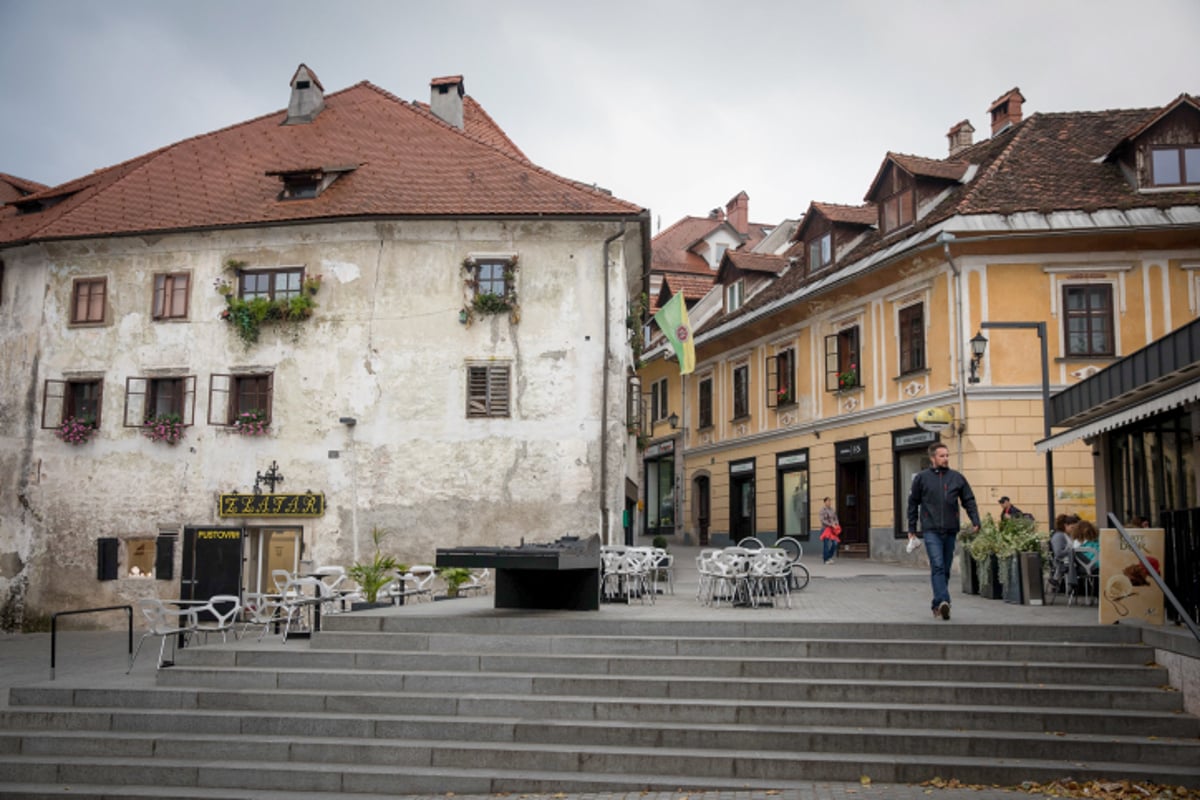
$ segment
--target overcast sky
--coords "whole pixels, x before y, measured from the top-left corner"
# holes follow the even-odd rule
[[[1184,92],[1200,93],[1200,2],[1193,0],[1122,1],[778,0],[602,0],[424,0],[202,0],[0,0],[0,171],[54,185],[162,146],[286,107],[291,75],[301,61],[314,70],[329,93],[365,79],[403,98],[428,101],[430,78],[461,73],[471,94],[536,164],[573,179],[597,184],[650,210],[665,227],[684,215],[703,215],[745,189],[753,222],[771,223],[801,214],[811,200],[859,204],[887,150],[941,158],[947,153],[946,131],[964,117],[976,127],[976,141],[990,134],[987,106],[1002,93],[1019,85],[1027,113],[1160,106]]]

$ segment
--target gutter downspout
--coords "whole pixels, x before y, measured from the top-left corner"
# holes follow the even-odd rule
[[[965,372],[966,368],[962,343],[964,333],[962,324],[963,314],[962,285],[962,275],[950,252],[950,244],[956,237],[951,233],[944,231],[938,235],[938,240],[942,243],[944,256],[955,277],[955,288],[956,318],[955,322],[956,336],[955,347],[957,356],[958,390],[958,406],[956,431],[957,435],[957,461],[961,468],[963,455],[963,434],[966,424],[965,399]]]
[[[600,489],[601,543],[612,544],[609,540],[609,509],[607,504],[608,478],[608,417],[609,379],[611,352],[610,332],[611,328],[609,248],[611,243],[624,236],[626,229],[626,221],[622,220],[619,232],[605,239],[602,246],[602,255],[604,270],[604,357],[602,373],[602,400],[600,412]]]

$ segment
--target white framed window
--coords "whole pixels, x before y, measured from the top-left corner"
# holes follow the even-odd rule
[[[668,381],[665,377],[656,381],[651,384],[651,419],[654,423],[665,419],[669,416],[668,399]]]
[[[739,309],[743,303],[744,297],[744,281],[740,279],[726,287],[726,312],[731,313]]]

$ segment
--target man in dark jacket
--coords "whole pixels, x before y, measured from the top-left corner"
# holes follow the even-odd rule
[[[933,616],[945,620],[950,619],[950,603],[948,583],[960,521],[959,504],[968,513],[974,532],[979,530],[980,520],[974,494],[964,475],[948,468],[949,456],[947,445],[935,442],[929,449],[931,467],[914,475],[907,508],[908,535],[910,539],[917,537],[918,522],[930,564],[933,598],[932,602]]]
[[[1026,516],[1024,512],[1013,504],[1008,496],[1003,496],[998,500],[1001,507],[1001,520],[1014,518],[1019,519]]]

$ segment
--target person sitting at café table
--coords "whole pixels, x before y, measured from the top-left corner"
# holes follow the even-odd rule
[[[1051,556],[1056,560],[1066,557],[1072,549],[1072,539],[1069,529],[1080,521],[1076,515],[1064,514],[1059,514],[1055,521],[1054,530],[1050,537]]]
[[[1081,519],[1074,527],[1075,536],[1077,541],[1076,549],[1087,557],[1089,566],[1098,565],[1100,554],[1098,532],[1095,526],[1090,521]]]

